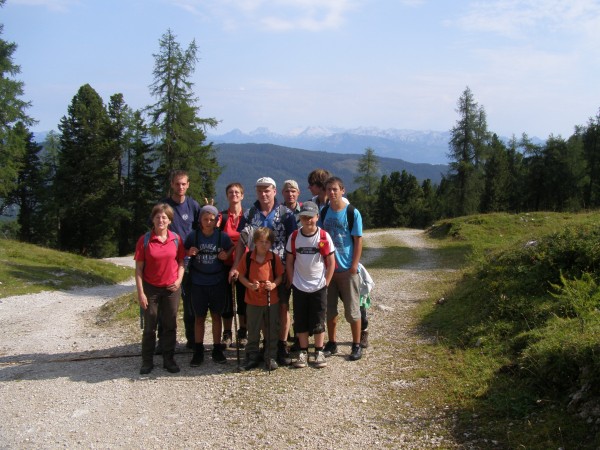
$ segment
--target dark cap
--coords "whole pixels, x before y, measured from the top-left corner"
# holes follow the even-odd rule
[[[319,214],[319,209],[315,202],[309,201],[303,203],[300,209],[299,216],[308,216],[312,217],[320,215]]]

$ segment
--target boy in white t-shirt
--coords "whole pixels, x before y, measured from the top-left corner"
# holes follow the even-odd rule
[[[294,328],[299,341],[300,349],[299,357],[294,363],[294,367],[301,368],[306,367],[308,362],[308,347],[309,333],[314,335],[315,354],[314,359],[314,366],[321,369],[327,365],[323,352],[327,303],[327,287],[332,279],[335,267],[334,244],[328,233],[317,226],[319,215],[319,208],[313,201],[307,201],[302,205],[298,215],[302,225],[300,229],[292,233],[286,245],[286,272],[289,285],[293,288],[294,308]]]

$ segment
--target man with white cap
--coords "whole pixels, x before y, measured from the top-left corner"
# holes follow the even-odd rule
[[[253,231],[259,227],[267,227],[273,230],[275,236],[272,251],[279,255],[281,259],[285,262],[285,246],[289,237],[297,227],[295,216],[292,211],[276,199],[276,183],[271,177],[260,177],[255,185],[257,200],[244,214],[246,221],[245,227],[240,230],[240,237],[235,252],[235,258],[230,275],[230,279],[238,276],[237,267],[244,253],[246,245],[251,251],[253,247],[252,238]],[[291,361],[287,345],[287,337],[290,326],[289,304],[280,301],[280,326],[277,361],[281,365],[289,365]],[[277,289],[285,289],[285,283],[281,283]]]

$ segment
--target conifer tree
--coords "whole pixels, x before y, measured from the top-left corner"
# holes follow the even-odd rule
[[[26,152],[26,145],[23,134],[14,131],[15,125],[20,121],[26,128],[35,122],[26,114],[26,110],[31,104],[21,99],[24,93],[24,83],[13,78],[20,73],[20,67],[13,62],[13,55],[17,47],[15,43],[0,39],[0,215],[10,202],[8,198],[17,186],[19,172],[22,167],[23,158]],[[4,6],[5,0],[0,0],[0,7]],[[0,36],[3,31],[3,24],[0,24]]]
[[[115,240],[120,208],[114,200],[117,193],[117,161],[114,148],[109,139],[109,119],[101,98],[90,85],[86,84],[80,88],[68,108],[68,115],[62,118],[59,125],[61,133],[61,145],[58,168],[55,181],[56,185],[56,193],[60,202],[60,219],[59,244],[62,249],[99,257],[117,254]]]
[[[214,184],[221,171],[211,142],[206,144],[206,129],[217,125],[217,120],[213,118],[200,118],[196,98],[193,92],[193,85],[191,78],[198,60],[196,42],[192,42],[184,52],[169,29],[159,40],[160,52],[155,54],[154,81],[150,87],[151,95],[157,98],[157,102],[147,108],[153,133],[157,136],[159,142],[158,149],[160,156],[158,173],[162,181],[165,195],[168,194],[170,173],[177,169],[188,170],[190,177],[190,194],[197,198],[214,197],[215,191]]]
[[[478,211],[480,198],[482,191],[482,163],[485,158],[484,151],[489,138],[485,113],[484,109],[477,104],[471,91],[468,86],[459,99],[457,110],[459,117],[456,124],[451,130],[450,149],[449,153],[451,172],[448,178],[454,186],[452,190],[455,196],[452,200],[451,207],[453,215],[467,215]]]

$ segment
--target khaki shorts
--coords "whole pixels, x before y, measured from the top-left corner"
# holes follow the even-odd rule
[[[327,291],[327,320],[331,320],[338,315],[338,299],[341,299],[344,305],[344,315],[347,322],[352,323],[361,319],[360,306],[359,283],[359,274],[352,274],[348,271],[343,272],[335,272]]]

